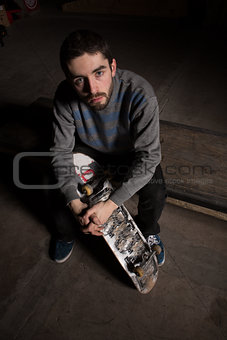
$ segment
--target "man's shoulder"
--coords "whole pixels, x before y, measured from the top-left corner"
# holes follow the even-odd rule
[[[140,92],[145,94],[143,95],[147,95],[152,97],[156,95],[155,94],[152,86],[149,82],[149,81],[145,79],[145,78],[134,72],[129,70],[118,69],[118,75],[119,81],[123,83],[125,87],[130,87],[131,91],[134,92]]]
[[[60,82],[58,86],[55,94],[55,98],[61,100],[65,100],[69,101],[71,99],[76,99],[76,95],[75,92],[72,87],[67,80],[64,80]]]

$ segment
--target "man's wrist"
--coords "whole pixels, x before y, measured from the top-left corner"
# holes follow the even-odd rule
[[[77,199],[73,199],[75,200],[71,200],[68,204],[69,208],[72,209],[73,207],[73,205],[74,207],[77,201]]]
[[[108,199],[106,202],[108,205],[110,207],[114,210],[118,208],[118,205],[114,203],[111,199]]]
[[[76,215],[80,215],[81,214],[83,210],[87,208],[87,204],[83,203],[80,199],[75,199],[70,202],[69,203],[69,207],[72,212]]]

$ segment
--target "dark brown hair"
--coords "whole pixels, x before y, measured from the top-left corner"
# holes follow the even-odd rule
[[[64,41],[61,47],[60,52],[60,60],[61,66],[65,74],[68,75],[68,68],[67,64],[70,60],[83,55],[85,53],[94,54],[98,52],[102,53],[105,58],[108,59],[110,65],[113,59],[112,54],[107,41],[98,34],[94,32],[87,30],[78,30],[69,34]]]

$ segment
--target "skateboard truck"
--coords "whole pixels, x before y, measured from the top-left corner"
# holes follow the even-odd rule
[[[161,253],[161,247],[158,245],[154,245],[151,249],[151,253],[150,251],[144,254],[143,257],[143,259],[141,256],[135,259],[133,258],[129,258],[129,257],[124,260],[126,260],[129,271],[133,272],[134,273],[139,277],[142,278],[144,274],[144,271],[143,266],[146,261],[147,263],[147,261],[149,257],[153,257]]]
[[[107,200],[112,190],[112,187],[110,183],[103,177],[101,178],[96,178],[91,181],[88,183],[83,184],[78,187],[78,192],[83,202],[88,203],[89,206],[92,206],[100,201],[104,201]]]

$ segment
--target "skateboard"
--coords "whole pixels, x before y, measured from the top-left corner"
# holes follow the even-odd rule
[[[104,229],[102,231],[104,239],[121,265],[132,281],[139,292],[143,294],[149,293],[156,283],[158,276],[158,265],[156,255],[161,252],[160,246],[156,245],[151,249],[148,245],[143,235],[128,211],[123,204],[114,211],[105,224],[103,224]],[[111,182],[103,171],[99,164],[90,157],[80,153],[73,154],[76,174],[80,177],[81,182],[78,186],[78,194],[81,200],[86,203],[91,207],[101,201],[104,201],[108,199],[113,189]]]

